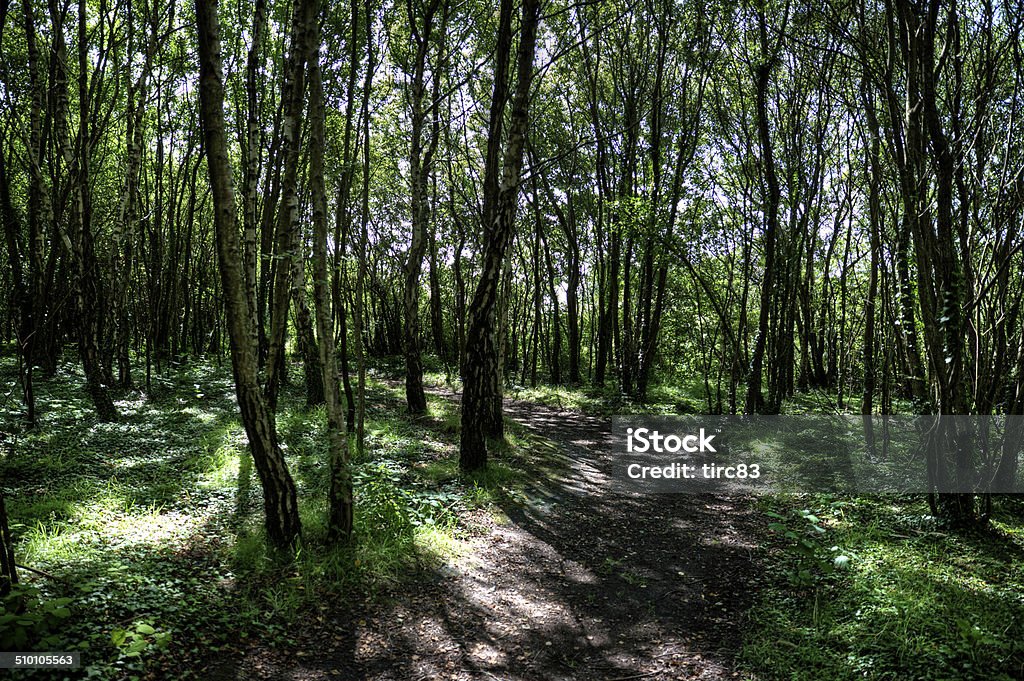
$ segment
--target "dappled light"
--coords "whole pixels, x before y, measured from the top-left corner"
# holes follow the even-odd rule
[[[980,0],[643,0],[350,0],[0,0],[0,677],[49,681],[1009,681],[1024,678],[1024,3]]]

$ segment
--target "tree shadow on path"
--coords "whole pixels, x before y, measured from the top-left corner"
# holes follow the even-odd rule
[[[560,447],[560,474],[539,473],[529,482],[525,501],[507,498],[501,503],[508,520],[494,522],[466,559],[419,576],[402,591],[303,634],[303,649],[285,653],[278,659],[245,657],[233,678],[316,679],[475,679],[524,680],[731,679],[743,677],[735,665],[746,608],[750,605],[758,573],[756,537],[763,533],[746,497],[626,494],[612,489],[608,479],[611,467],[610,421],[528,403],[508,401],[507,416]],[[310,640],[324,643],[319,649],[310,649]]]

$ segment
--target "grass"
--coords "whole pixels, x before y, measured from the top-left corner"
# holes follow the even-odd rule
[[[1019,499],[1001,499],[991,526],[975,531],[951,530],[929,515],[926,503],[918,498],[884,498],[776,497],[763,500],[763,511],[786,520],[774,524],[775,539],[769,543],[768,571],[751,617],[743,658],[749,670],[759,679],[1006,679],[1024,679],[1024,506]],[[813,545],[812,551],[797,551],[794,539],[785,537],[785,527]],[[818,523],[802,520],[809,512]]]
[[[591,415],[604,416],[632,414],[696,414],[706,407],[700,385],[696,382],[680,384],[661,383],[650,386],[646,402],[640,402],[620,393],[616,388],[609,386],[602,387],[589,385],[579,386],[540,384],[536,386],[513,386],[506,390],[506,395],[513,398],[543,404],[552,407]]]
[[[1024,498],[997,499],[993,518],[986,528],[975,531],[951,530],[931,515],[922,497],[845,497],[800,495],[763,497],[759,509],[773,521],[773,533],[764,539],[764,573],[746,626],[741,662],[752,679],[809,681],[849,679],[936,680],[1007,680],[1024,678]],[[662,384],[651,386],[647,405],[635,404],[610,389],[543,385],[511,391],[517,397],[594,415],[699,413],[706,405],[701,384]],[[841,407],[834,392],[814,391],[797,394],[783,406],[787,414],[838,414],[859,407],[859,395],[848,395]],[[898,413],[914,413],[908,401],[893,405]]]
[[[51,580],[25,572],[24,579],[43,601],[31,626],[40,650],[80,649],[92,678],[202,678],[202,663],[255,637],[270,645],[291,643],[301,619],[324,615],[329,603],[374,599],[418,579],[426,569],[466,558],[485,523],[507,521],[500,508],[535,496],[537,480],[556,479],[565,467],[559,447],[510,422],[505,441],[492,444],[492,464],[481,473],[463,477],[457,467],[458,406],[430,393],[428,414],[414,420],[405,415],[402,388],[371,371],[366,453],[354,459],[356,543],[347,548],[327,542],[325,520],[326,476],[322,409],[306,409],[298,386],[284,391],[277,425],[299,490],[304,531],[301,551],[287,562],[268,554],[262,534],[259,487],[246,449],[227,366],[195,361],[157,378],[151,396],[129,391],[118,397],[123,419],[115,424],[96,424],[76,366],[62,365],[57,379],[38,381],[41,429],[20,433],[16,404],[0,405],[0,465],[19,561],[55,575]],[[756,679],[1024,679],[1024,500],[1001,499],[989,528],[971,533],[944,527],[918,498],[804,496],[763,498],[760,510],[771,518],[771,535],[764,538],[764,570],[749,618],[741,659],[747,673]],[[508,389],[508,395],[590,413],[695,412],[701,403],[700,386],[652,386],[650,405],[638,405],[603,390],[546,386]],[[786,408],[797,413],[824,410],[829,396],[803,395]],[[601,570],[635,579],[626,566],[608,562]],[[428,386],[447,387],[449,376],[436,372],[427,376]],[[0,378],[14,380],[12,360],[0,358]]]
[[[262,501],[236,408],[229,367],[196,360],[156,378],[151,396],[129,390],[116,397],[122,418],[114,424],[96,423],[76,365],[62,364],[56,378],[37,381],[40,429],[20,433],[18,406],[10,399],[0,411],[0,468],[19,562],[55,576],[51,580],[23,571],[23,579],[46,602],[69,598],[69,616],[34,625],[28,636],[42,649],[82,650],[87,678],[163,678],[202,678],[202,663],[253,637],[272,645],[293,643],[298,621],[339,602],[370,599],[420,577],[424,570],[468,556],[482,524],[501,514],[496,502],[522,497],[530,464],[543,471],[552,446],[512,424],[505,442],[492,444],[492,465],[477,475],[461,477],[457,464],[458,409],[449,400],[430,394],[428,415],[413,420],[405,414],[401,388],[370,372],[365,455],[353,457],[356,508],[355,540],[350,547],[328,543],[325,523],[327,483],[323,409],[306,409],[300,384],[283,391],[277,425],[299,493],[303,528],[302,547],[290,561],[268,554],[262,532]],[[0,358],[0,376],[13,380],[15,368],[10,358]]]
[[[1024,498],[997,499],[994,516],[985,529],[970,531],[948,528],[932,515],[921,497],[844,497],[803,495],[766,497],[759,500],[760,509],[772,522],[771,535],[764,537],[764,571],[746,625],[740,663],[751,679],[812,681],[849,679],[934,680],[1008,680],[1024,678]],[[655,385],[647,405],[632,403],[611,389],[543,385],[508,389],[509,396],[594,415],[638,413],[698,413],[704,405],[701,385]],[[788,414],[836,414],[859,406],[859,396],[849,396],[841,408],[834,394],[818,391],[798,394],[784,405]],[[913,413],[909,402],[895,405],[898,412]],[[608,563],[603,571],[620,573],[626,568]]]

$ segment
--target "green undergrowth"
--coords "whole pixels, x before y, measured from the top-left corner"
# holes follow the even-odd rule
[[[706,386],[698,379],[663,380],[649,386],[646,400],[642,402],[619,392],[616,377],[610,377],[605,387],[591,384],[571,385],[540,382],[536,385],[511,385],[506,388],[506,397],[543,404],[557,409],[572,411],[595,416],[730,413],[728,393],[706,392]],[[809,390],[796,393],[785,400],[782,410],[785,414],[860,414],[861,399],[860,395],[837,395],[835,391]],[[439,370],[425,375],[430,384],[455,390],[459,389],[459,381]],[[913,405],[907,400],[894,399],[892,406],[893,414],[915,414]],[[736,398],[738,410],[742,412],[746,386],[740,384]]]
[[[617,377],[610,377],[605,387],[587,383],[580,385],[556,384],[546,381],[540,381],[535,385],[525,385],[515,382],[518,372],[512,371],[512,382],[504,388],[506,398],[532,402],[563,410],[571,411],[597,416],[609,416],[617,414],[687,414],[698,413],[708,408],[702,385],[699,380],[658,382],[649,386],[647,400],[642,402],[621,393],[617,386]],[[452,367],[443,365],[432,358],[426,365],[424,380],[425,385],[441,391],[461,392],[461,381]],[[389,371],[400,372],[400,359],[393,359],[388,363]]]
[[[610,385],[604,387],[591,385],[574,386],[539,383],[535,386],[512,385],[506,389],[506,396],[516,399],[543,404],[558,409],[598,416],[609,416],[619,414],[687,414],[697,413],[707,408],[697,384],[659,384],[649,387],[647,401],[641,402],[623,394]]]
[[[742,660],[758,679],[1008,680],[1024,678],[1024,500],[996,499],[994,517],[987,527],[974,530],[950,529],[929,514],[927,503],[919,498],[886,497],[846,499],[802,496],[770,498],[761,503],[770,525],[768,567],[749,624]]]
[[[401,388],[372,371],[369,378],[365,450],[359,454],[351,441],[356,530],[350,546],[329,543],[326,530],[327,458],[323,408],[306,409],[301,383],[285,388],[278,413],[278,433],[298,488],[304,536],[294,557],[268,554],[262,531],[262,499],[237,412],[229,365],[198,361],[171,368],[153,380],[151,394],[128,390],[118,395],[119,422],[98,424],[82,388],[81,370],[69,363],[60,367],[56,378],[36,380],[41,427],[25,433],[14,399],[0,406],[0,470],[19,561],[48,575],[22,571],[26,591],[0,609],[0,638],[17,630],[21,649],[82,651],[85,678],[203,678],[203,664],[257,639],[273,646],[293,643],[301,621],[379,597],[471,552],[475,536],[504,503],[521,497],[530,477],[545,469],[552,445],[512,422],[505,442],[492,443],[491,466],[476,475],[460,476],[457,463],[458,406],[441,396],[429,395],[429,414],[414,419],[405,414]],[[10,358],[0,360],[0,374],[14,378]]]

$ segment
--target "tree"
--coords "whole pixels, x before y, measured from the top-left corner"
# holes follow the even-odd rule
[[[69,119],[69,78],[68,51],[63,31],[67,9],[60,10],[54,1],[50,3],[50,18],[53,29],[53,84],[56,139],[69,177],[71,205],[67,216],[58,216],[59,221],[66,219],[70,227],[70,238],[75,280],[75,299],[77,304],[79,352],[86,378],[86,386],[99,418],[106,421],[115,421],[119,415],[108,390],[111,381],[101,362],[102,327],[101,302],[103,280],[96,257],[92,221],[93,210],[90,171],[90,156],[94,141],[94,127],[90,112],[92,86],[89,77],[89,49],[87,25],[87,5],[85,0],[79,0],[77,28],[78,58],[78,129],[73,142]],[[101,46],[101,52],[110,49],[108,44]],[[95,71],[96,78],[100,78],[103,71]]]
[[[763,8],[758,8],[756,12],[760,54],[760,61],[754,68],[756,126],[761,155],[760,166],[763,170],[764,261],[757,329],[748,373],[745,412],[751,414],[759,412],[776,413],[780,407],[777,397],[777,391],[770,388],[771,400],[766,403],[761,389],[765,355],[769,342],[770,324],[777,281],[776,264],[781,192],[777,175],[768,108],[768,92],[772,75],[785,31],[785,19],[777,32],[778,38],[772,41],[769,36],[768,18]]]
[[[428,198],[428,182],[432,169],[433,158],[440,140],[440,98],[449,3],[438,0],[407,0],[406,9],[412,41],[411,63],[407,68],[407,95],[410,122],[409,185],[411,224],[411,241],[406,259],[403,301],[404,316],[403,339],[406,369],[406,399],[409,412],[415,414],[426,413],[426,401],[423,387],[419,313],[420,279],[423,261],[429,241],[427,232],[430,213]],[[432,48],[435,54],[429,73],[431,90],[427,90],[427,67]],[[435,26],[439,9],[442,14],[439,27]],[[429,118],[431,122],[430,131],[424,131]]]
[[[13,549],[13,543],[9,527],[3,491],[0,487],[0,598],[9,595],[12,586],[18,583],[18,578]]]
[[[199,53],[201,119],[209,180],[213,197],[218,261],[224,294],[237,398],[254,463],[263,489],[266,530],[269,541],[278,549],[293,546],[301,531],[295,486],[278,443],[274,414],[258,382],[258,346],[253,315],[244,281],[241,248],[237,231],[237,214],[230,161],[227,150],[223,111],[224,93],[218,2],[195,2]]]
[[[310,174],[314,231],[313,248],[314,274],[314,296],[322,378],[325,391],[330,475],[328,532],[332,537],[347,540],[351,535],[353,519],[352,502],[352,485],[348,462],[348,448],[337,366],[327,258],[327,199],[324,178],[325,117],[322,79],[318,56],[314,56],[309,63]],[[318,49],[314,49],[311,54],[318,55]]]
[[[469,309],[464,366],[460,445],[460,469],[471,471],[483,468],[487,463],[486,435],[494,436],[502,433],[500,408],[495,412],[494,401],[501,396],[496,331],[495,310],[505,257],[513,237],[521,169],[529,119],[530,90],[534,74],[533,66],[539,17],[539,1],[523,0],[517,61],[517,76],[508,136],[504,149],[499,178],[499,156],[502,126],[507,97],[506,76],[512,41],[512,4],[510,0],[502,0],[494,75],[494,86],[489,123],[488,150],[485,169],[483,224],[485,243],[480,277]]]
[[[286,64],[282,98],[283,108],[281,198],[275,234],[276,256],[274,290],[269,341],[267,391],[271,409],[276,410],[279,388],[286,369],[284,351],[289,303],[294,302],[296,334],[304,365],[308,405],[323,403],[323,388],[317,348],[306,298],[303,261],[300,256],[298,175],[299,177],[301,118],[306,86],[306,63],[314,51],[316,23],[316,5],[313,1],[296,2],[293,9],[289,53]]]
[[[156,396],[183,362],[237,353],[240,403],[267,476],[272,517],[294,512],[272,424],[279,404],[291,408],[288,380],[302,360],[306,404],[326,404],[336,537],[346,536],[351,508],[346,473],[347,443],[337,440],[337,405],[360,452],[365,445],[367,373],[401,353],[409,412],[425,411],[424,352],[431,352],[465,379],[461,462],[468,471],[486,463],[487,439],[504,435],[503,395],[509,384],[567,383],[618,400],[643,403],[676,394],[680,410],[787,412],[798,392],[813,391],[840,412],[970,415],[1024,413],[1022,318],[1024,56],[1021,11],[978,0],[879,0],[710,3],[697,8],[666,0],[551,5],[541,21],[536,5],[356,0],[319,7],[305,1],[221,5],[223,40],[220,119],[207,121],[192,65],[191,10],[163,0],[0,1],[2,108],[0,134],[0,343],[17,353],[17,382],[27,421],[40,423],[40,384],[79,361],[88,395],[102,418],[115,418],[117,401]],[[946,456],[931,459],[933,481],[953,480],[962,495],[933,494],[935,512],[968,520],[985,516],[978,480],[1014,481],[1020,474],[1018,451],[972,456],[950,439]],[[222,127],[224,157],[209,158],[205,121]],[[232,298],[232,283],[236,249],[245,305]],[[297,521],[275,520],[279,536],[297,535]],[[236,214],[225,211],[238,181]]]

